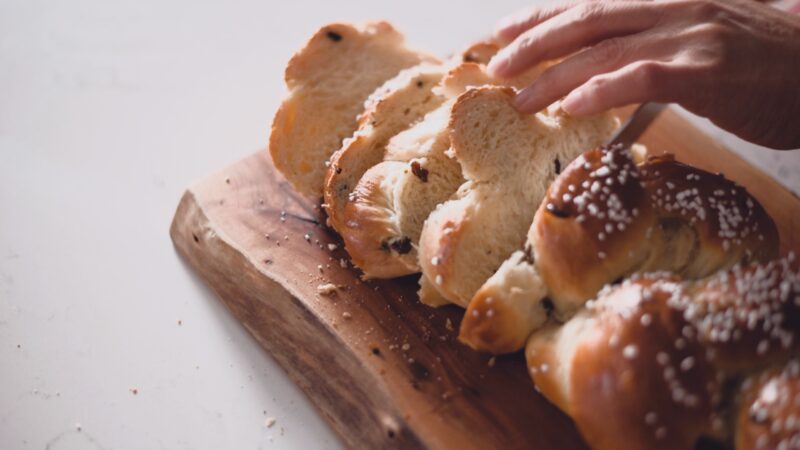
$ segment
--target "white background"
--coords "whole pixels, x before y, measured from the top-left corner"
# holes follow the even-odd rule
[[[505,0],[436,1],[230,1],[211,3],[185,0],[73,1],[0,0],[0,449],[108,449],[339,448],[338,440],[303,396],[176,255],[168,237],[168,226],[183,189],[195,180],[265,146],[269,121],[284,91],[282,76],[285,62],[315,29],[327,22],[387,18],[408,35],[411,44],[443,55],[488,32],[496,18],[529,2]],[[800,154],[760,151],[720,133],[721,138],[800,191]],[[272,428],[264,426],[267,416],[278,420]]]

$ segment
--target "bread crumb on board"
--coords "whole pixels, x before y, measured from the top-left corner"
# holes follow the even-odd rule
[[[338,288],[335,284],[329,283],[324,283],[326,284],[322,284],[318,285],[317,290],[318,294],[326,296],[329,296],[335,293],[338,289]]]
[[[276,422],[276,419],[272,417],[267,417],[265,420],[265,426],[268,428],[270,428],[274,426]]]

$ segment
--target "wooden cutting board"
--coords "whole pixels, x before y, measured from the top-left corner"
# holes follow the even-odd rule
[[[266,151],[261,151],[205,179],[186,191],[178,206],[170,232],[176,248],[267,351],[278,361],[350,448],[527,449],[586,449],[571,421],[536,392],[527,375],[522,353],[493,358],[472,351],[455,340],[462,312],[458,307],[430,308],[419,303],[416,296],[417,277],[361,282],[358,271],[352,268],[336,234],[324,226],[324,216],[315,201],[298,196],[273,167]],[[691,126],[674,112],[666,110],[641,139],[654,153],[673,151],[679,160],[725,175],[747,187],[760,200],[779,225],[783,251],[800,249],[800,200],[777,183]],[[318,294],[318,286],[329,282],[341,287],[332,297]]]

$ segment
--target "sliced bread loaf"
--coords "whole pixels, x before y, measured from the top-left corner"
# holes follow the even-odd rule
[[[340,148],[343,140],[353,134],[357,125],[357,117],[364,109],[364,102],[375,89],[402,70],[425,61],[436,63],[436,58],[404,47],[402,35],[386,22],[375,22],[359,28],[346,24],[331,24],[323,27],[313,35],[305,47],[292,57],[286,69],[285,78],[289,93],[277,112],[272,124],[269,147],[274,164],[300,193],[321,197],[326,169],[325,164],[333,152]]]

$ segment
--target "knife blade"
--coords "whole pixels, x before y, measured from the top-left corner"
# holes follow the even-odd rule
[[[666,104],[660,103],[644,103],[637,108],[606,144],[608,146],[621,146],[628,149],[646,130],[649,126],[658,116],[666,106]]]

